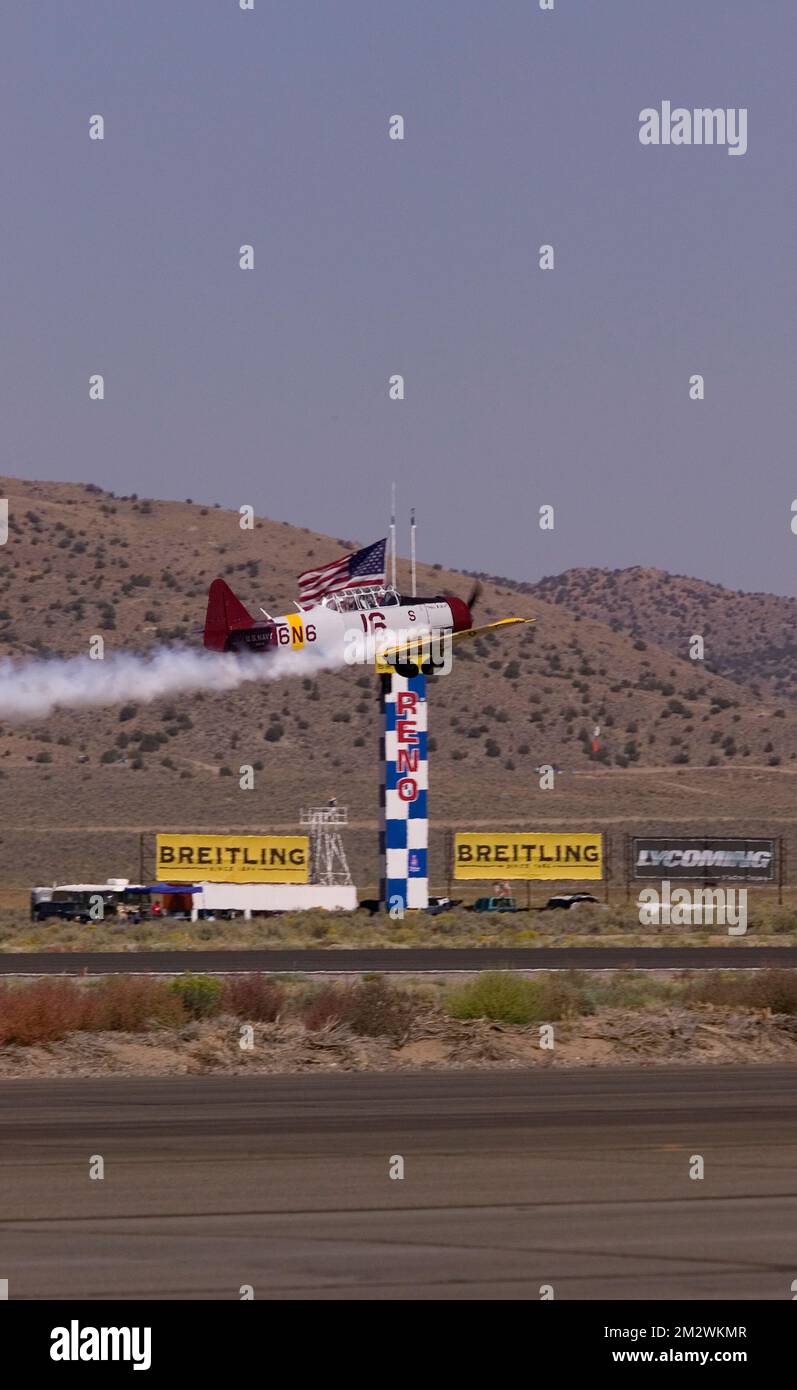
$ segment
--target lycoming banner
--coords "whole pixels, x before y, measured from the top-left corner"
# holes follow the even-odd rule
[[[776,877],[776,840],[763,838],[655,837],[635,837],[632,842],[632,878],[637,879],[694,879],[704,881],[737,880],[768,882]]]

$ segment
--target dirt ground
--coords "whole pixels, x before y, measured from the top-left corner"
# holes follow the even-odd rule
[[[174,1033],[163,1029],[145,1033],[76,1033],[55,1044],[0,1047],[0,1077],[153,1076],[209,1074],[290,1074],[325,1071],[371,1071],[518,1070],[541,1067],[715,1064],[789,1062],[797,1059],[797,1017],[714,1008],[667,1006],[642,1010],[606,1009],[591,1016],[553,1025],[553,1048],[541,1047],[540,1026],[512,1026],[481,1020],[465,1022],[434,1018],[418,1023],[403,1042],[356,1036],[343,1024],[312,1033],[296,1022],[255,1025],[252,1049],[241,1049],[241,1020],[226,1017],[193,1023]]]

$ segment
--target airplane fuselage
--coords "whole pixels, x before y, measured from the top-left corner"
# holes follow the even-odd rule
[[[407,641],[412,633],[420,637],[440,632],[455,630],[454,618],[448,603],[442,600],[428,600],[409,604],[397,604],[340,612],[320,605],[305,611],[255,623],[253,627],[235,630],[230,634],[225,650],[267,651],[313,647],[316,643],[324,650],[344,647],[358,638],[381,641],[380,634],[402,635]]]
[[[345,650],[346,646],[371,639],[377,644],[466,630],[471,626],[470,610],[464,601],[454,596],[427,598],[406,598],[389,589],[348,590],[293,613],[257,621],[240,605],[223,580],[216,580],[211,588],[205,628],[205,645],[219,651],[247,651],[265,654],[281,651],[314,648],[325,653]]]
[[[419,670],[432,673],[450,670],[452,642],[471,639],[484,632],[534,620],[508,617],[474,628],[471,607],[478,593],[478,585],[467,602],[450,593],[427,598],[403,596],[391,587],[366,586],[340,591],[287,615],[255,619],[221,577],[210,585],[204,631],[204,646],[216,652],[250,652],[268,656],[281,652],[316,652],[324,664],[373,664],[383,674],[392,670],[407,675]]]

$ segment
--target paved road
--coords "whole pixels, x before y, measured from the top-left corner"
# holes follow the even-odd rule
[[[428,948],[215,950],[110,952],[0,953],[0,975],[41,974],[173,973],[195,971],[216,973],[248,971],[358,973],[365,971],[431,973],[493,969],[560,969],[615,970],[623,968],[658,969],[797,967],[797,950],[790,947],[750,947],[731,945],[724,947],[682,947],[506,948]]]
[[[791,1067],[724,1068],[413,1075],[3,1081],[0,1085],[0,1278],[8,1278],[10,1298],[145,1298],[236,1299],[245,1283],[262,1299],[538,1299],[541,1284],[553,1284],[558,1299],[789,1299],[797,1270],[797,1092]],[[689,1180],[689,1164],[697,1153],[705,1159],[705,1179]],[[388,1178],[389,1161],[400,1154],[405,1162],[403,1182]],[[104,1181],[89,1180],[90,1157],[104,1156]]]

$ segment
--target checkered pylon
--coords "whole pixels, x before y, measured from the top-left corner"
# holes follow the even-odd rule
[[[380,900],[385,908],[426,908],[428,904],[428,766],[426,678],[422,675],[410,676],[382,675],[382,728],[381,751],[383,774],[381,797],[382,818],[381,841],[382,870]]]

